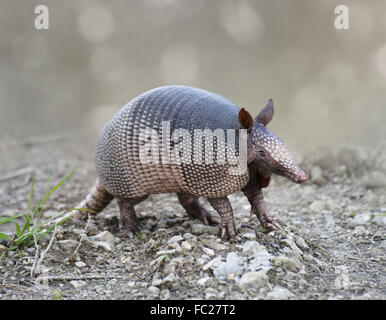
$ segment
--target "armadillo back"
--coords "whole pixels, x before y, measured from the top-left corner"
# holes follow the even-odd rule
[[[157,88],[144,93],[137,97],[121,108],[105,126],[99,136],[96,154],[96,169],[101,182],[107,190],[116,197],[127,198],[139,197],[144,195],[168,192],[182,192],[211,198],[225,196],[243,187],[249,179],[247,169],[243,174],[229,175],[229,164],[220,164],[215,161],[211,164],[203,163],[196,163],[194,156],[194,129],[220,129],[224,130],[232,128],[236,129],[240,128],[238,120],[239,107],[221,96],[204,90],[183,86],[167,86]],[[218,144],[218,154],[225,153],[225,145]],[[147,151],[151,152],[151,157],[146,157],[144,162],[143,156],[148,156]]]

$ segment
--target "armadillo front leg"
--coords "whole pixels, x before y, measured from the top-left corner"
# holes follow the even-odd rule
[[[221,217],[221,221],[219,226],[220,228],[220,232],[221,238],[224,238],[226,232],[229,238],[232,242],[241,242],[244,240],[237,234],[234,220],[233,211],[231,205],[227,197],[222,198],[207,198],[208,201],[214,209],[218,212]]]
[[[198,197],[189,194],[183,193],[177,193],[177,196],[180,203],[191,217],[194,218],[200,219],[205,225],[211,225],[220,224],[221,222],[218,218],[209,213],[199,202]]]
[[[117,202],[119,207],[120,213],[120,226],[123,230],[125,234],[131,238],[136,234],[134,233],[140,232],[142,228],[140,224],[134,208],[135,205],[147,198],[147,196],[143,197],[126,199],[121,198],[117,198]]]
[[[255,214],[264,228],[270,228],[275,227],[281,229],[280,225],[276,222],[268,212],[266,208],[264,200],[263,193],[261,189],[254,186],[248,186],[248,185],[242,189],[243,192],[248,199],[252,207],[250,212]]]

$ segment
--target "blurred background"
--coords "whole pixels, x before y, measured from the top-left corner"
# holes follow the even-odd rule
[[[183,84],[202,88],[222,95],[256,115],[270,97],[275,101],[276,114],[269,127],[282,138],[294,153],[304,153],[319,147],[366,143],[385,138],[386,102],[386,5],[385,0],[315,1],[303,0],[281,1],[225,0],[146,0],[138,1],[56,0],[44,1],[22,0],[1,0],[0,8],[0,136],[2,140],[38,135],[48,135],[91,127],[90,136],[93,140],[103,125],[120,107],[139,94],[157,86],[172,84]],[[347,4],[349,11],[349,30],[337,30],[334,25],[335,16],[334,9],[338,4]],[[49,10],[49,30],[36,30],[34,24],[35,6],[45,4]]]

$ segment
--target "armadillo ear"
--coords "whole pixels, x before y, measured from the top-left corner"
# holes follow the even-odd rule
[[[241,108],[238,115],[239,121],[243,129],[251,130],[252,129],[254,125],[254,121],[253,118],[249,112],[243,108]]]
[[[266,106],[260,111],[260,113],[256,116],[255,121],[260,123],[264,125],[265,126],[272,120],[274,113],[273,100],[271,99],[269,99]]]

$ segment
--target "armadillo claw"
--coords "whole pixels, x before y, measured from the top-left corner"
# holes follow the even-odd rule
[[[125,237],[129,237],[127,238],[133,239],[136,234],[141,232],[142,228],[138,228],[140,227],[136,228],[125,228],[124,232],[123,230],[123,236]]]
[[[266,226],[266,227],[271,229],[274,230],[282,230],[282,227],[277,222],[273,220],[270,224],[269,221]]]
[[[229,241],[231,243],[244,243],[245,241],[245,239],[234,232],[231,236],[227,230],[225,224],[219,223],[220,237],[223,241],[224,240],[226,235],[228,235]]]
[[[202,207],[198,217],[205,225],[220,225],[221,221],[221,220],[216,217],[203,208]]]
[[[87,221],[89,217],[92,213],[83,211],[79,211],[75,214],[74,214],[72,218],[79,221]]]
[[[220,237],[223,241],[224,240],[226,233],[226,229],[225,225],[224,225],[220,223],[219,227],[220,231]]]
[[[122,231],[123,229],[123,235],[126,237],[130,237],[128,238],[133,239],[136,234],[141,232],[143,229],[143,227],[141,223],[138,222],[134,224],[133,223],[129,224],[127,223],[123,226],[121,226]]]
[[[209,224],[212,225],[220,225],[221,221],[220,219],[212,215],[211,214],[208,218]]]

